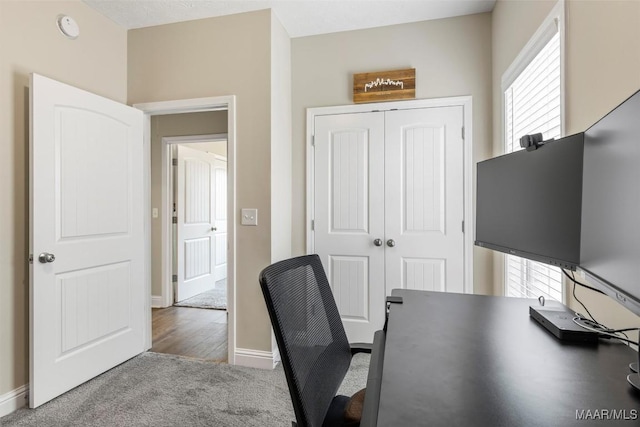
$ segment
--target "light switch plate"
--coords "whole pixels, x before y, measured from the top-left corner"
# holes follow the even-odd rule
[[[257,209],[249,208],[244,208],[242,209],[241,210],[241,224],[244,225],[257,226],[258,217],[258,213]]]

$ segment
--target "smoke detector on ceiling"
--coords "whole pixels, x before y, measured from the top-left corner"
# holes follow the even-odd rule
[[[58,27],[62,34],[71,39],[76,39],[79,35],[80,31],[77,22],[71,17],[67,15],[58,15],[57,19],[57,23]]]

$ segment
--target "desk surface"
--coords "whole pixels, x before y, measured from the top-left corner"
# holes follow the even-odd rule
[[[596,346],[561,342],[529,317],[528,306],[538,302],[533,300],[401,290],[394,290],[393,295],[403,296],[404,304],[392,304],[387,332],[381,383],[377,426],[429,425],[434,426],[546,426],[595,425],[599,421],[576,420],[576,411],[617,410],[621,416],[640,418],[640,396],[627,384],[628,364],[637,360],[637,353],[622,344],[606,341]],[[634,426],[637,422],[626,420],[621,423]]]

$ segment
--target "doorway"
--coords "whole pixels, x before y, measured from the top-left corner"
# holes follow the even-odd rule
[[[226,310],[227,257],[227,141],[227,133],[182,137],[162,137],[162,148],[168,161],[163,162],[162,167],[167,169],[166,174],[168,181],[165,185],[163,227],[171,227],[172,243],[171,254],[165,253],[162,261],[164,269],[171,265],[171,283],[163,283],[162,294],[167,294],[169,302],[179,306],[212,308]]]
[[[200,324],[200,331],[197,327],[190,332],[177,333],[183,342],[190,341],[191,347],[211,347],[203,338],[209,338],[213,335],[226,335],[225,348],[218,348],[218,352],[226,353],[226,361],[231,364],[235,364],[235,229],[236,225],[233,215],[235,208],[235,97],[231,96],[220,97],[138,104],[134,106],[145,112],[145,143],[147,156],[145,160],[146,189],[149,196],[145,201],[150,214],[146,222],[149,237],[147,244],[148,264],[152,274],[147,275],[154,278],[148,286],[151,296],[152,306],[166,310],[164,333],[170,334],[167,324],[174,328],[185,325],[192,327]],[[161,260],[173,260],[173,202],[170,194],[171,182],[171,166],[152,169],[152,160],[162,166],[172,163],[172,154],[166,150],[171,144],[157,142],[153,145],[156,118],[182,118],[187,124],[206,113],[218,113],[223,118],[217,121],[225,127],[203,131],[199,128],[191,127],[189,131],[179,130],[172,133],[165,133],[164,137],[173,137],[183,135],[226,134],[227,148],[226,218],[230,218],[226,225],[227,240],[222,249],[226,256],[226,278],[219,285],[226,285],[227,311],[209,310],[202,309],[202,313],[208,312],[208,318],[201,321],[194,319],[194,315],[199,309],[178,307],[174,307],[173,262],[157,262]],[[153,337],[158,335],[155,330],[146,334],[148,348],[154,348]],[[157,316],[149,310],[148,325],[157,324]],[[221,358],[203,356],[206,358],[219,360]],[[159,237],[153,239],[153,234]]]
[[[161,166],[167,181],[163,187],[165,204],[161,206],[163,227],[171,227],[171,254],[167,253],[159,261],[161,269],[171,269],[171,283],[164,283],[161,291],[172,305],[164,308],[154,308],[152,312],[153,345],[150,351],[172,354],[218,362],[227,362],[227,206],[227,133],[166,137],[162,135],[168,132],[167,124],[175,134],[176,122],[184,127],[186,121],[192,131],[196,129],[226,130],[226,117],[220,128],[220,116],[225,112],[210,112],[175,117],[171,115],[158,118],[160,123],[151,123],[157,138],[162,136],[160,146],[163,151]]]

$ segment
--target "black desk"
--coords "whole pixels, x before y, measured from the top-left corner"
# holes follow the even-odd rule
[[[637,353],[621,343],[605,341],[596,346],[562,343],[529,317],[529,305],[538,303],[534,300],[400,290],[394,290],[392,294],[403,297],[403,304],[391,304],[384,354],[374,354],[373,358],[381,360],[382,372],[370,371],[370,382],[380,384],[379,407],[376,426],[535,426],[608,425],[616,421],[576,420],[576,411],[616,410],[618,416],[637,419],[618,422],[624,425],[640,424],[640,396],[627,384],[628,364],[637,360]],[[374,404],[367,399],[365,408]]]

